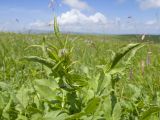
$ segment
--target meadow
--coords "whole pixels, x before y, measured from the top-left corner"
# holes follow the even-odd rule
[[[142,35],[92,35],[70,34],[62,34],[59,30],[55,19],[54,34],[32,34],[0,33],[0,120],[159,120],[160,118],[160,44],[159,46],[160,36],[154,36],[146,35],[144,39],[142,39]]]

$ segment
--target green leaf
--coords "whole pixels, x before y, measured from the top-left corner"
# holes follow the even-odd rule
[[[55,64],[54,62],[40,57],[34,56],[30,56],[28,57],[24,57],[23,59],[34,62],[37,62],[42,64],[50,68],[53,68]]]
[[[94,97],[96,98],[91,99],[84,110],[86,114],[94,113],[98,108],[100,104],[101,100],[99,97]]]
[[[104,112],[104,117],[109,120],[113,119],[112,118],[111,114],[112,110],[111,100],[109,96],[105,96],[104,99],[103,105],[102,105]]]
[[[68,76],[68,77],[72,85],[76,87],[82,87],[88,85],[88,82],[86,77],[82,75],[75,74],[71,74],[69,75]]]
[[[103,81],[105,80],[105,76],[104,72],[101,72],[99,76],[97,89],[97,93],[101,92],[104,88],[105,87],[101,87],[105,84],[103,83],[108,81]]]
[[[143,47],[145,46],[143,45],[139,45],[139,46],[132,50],[126,62],[126,64],[129,64],[130,60],[134,57],[137,51]]]
[[[27,50],[30,48],[38,48],[43,49],[43,46],[41,45],[30,45],[32,46],[28,46],[28,47],[24,49]]]
[[[160,107],[156,106],[153,106],[151,107],[147,110],[142,113],[140,117],[140,120],[144,120],[150,116],[154,113],[160,112]]]
[[[48,100],[52,100],[56,99],[56,94],[58,87],[59,89],[58,85],[54,79],[53,81],[53,77],[52,79],[39,79],[34,81],[35,87],[35,88],[42,98],[44,98]]]
[[[8,119],[9,119],[9,113],[8,112],[11,106],[12,101],[13,101],[11,97],[10,98],[6,106],[4,107],[2,116]]]
[[[3,97],[0,93],[0,110],[3,109],[3,108],[5,104],[5,102]]]
[[[51,88],[53,90],[57,88],[59,88],[58,84],[57,84],[55,79],[54,78],[50,78],[48,79],[38,79],[34,81],[36,85],[41,85]]]
[[[56,99],[56,91],[51,89],[51,88],[48,87],[43,85],[37,85],[39,84],[35,85],[35,88],[42,98],[49,100],[49,101],[52,100]]]
[[[142,44],[137,43],[135,44],[130,44],[120,49],[119,50],[115,55],[113,58],[113,60],[111,64],[111,66],[109,70],[109,71],[113,69],[125,55],[135,48],[141,45]]]
[[[66,113],[62,113],[61,111],[54,111],[46,113],[43,119],[44,120],[65,120],[65,119],[67,115]]]
[[[99,107],[101,101],[102,100],[98,97],[91,99],[88,103],[85,109],[83,109],[85,110],[79,113],[74,114],[66,118],[65,120],[72,120],[81,118],[83,116],[94,113],[95,111],[96,113],[96,111]]]
[[[52,49],[47,48],[47,53],[50,59],[51,58],[53,61],[54,59],[57,63],[59,60],[58,55],[51,50]]]
[[[121,118],[121,107],[120,103],[116,103],[115,107],[114,108],[112,116],[113,120],[120,120]]]
[[[138,97],[140,97],[141,94],[141,86],[138,86],[138,87],[132,84],[128,84],[128,93],[129,91],[132,92],[130,93],[132,95],[130,97],[133,101],[136,101]],[[128,97],[129,97],[129,96]]]
[[[29,90],[23,86],[22,86],[18,92],[17,91],[16,97],[20,103],[23,107],[24,108],[26,108],[29,102]]]
[[[54,19],[54,32],[57,38],[58,36],[59,38],[60,30],[59,32],[59,27],[57,22],[57,18],[55,16]]]
[[[70,117],[65,118],[65,120],[73,120],[78,119],[87,114],[84,112],[79,112],[81,113],[77,113],[69,116]]]
[[[121,68],[116,68],[112,69],[109,73],[111,75],[118,73],[122,75],[124,74],[125,67],[119,67]]]
[[[37,114],[33,114],[31,117],[31,120],[43,120],[42,116],[43,117],[40,113],[35,113]]]
[[[22,115],[19,114],[17,119],[15,120],[28,120],[28,118],[26,116]]]
[[[2,88],[2,90],[8,90],[10,86],[6,83],[4,82],[0,82],[0,88]]]
[[[62,48],[63,46],[63,44],[60,38],[60,32],[59,27],[57,22],[57,18],[55,16],[54,18],[54,33],[56,37],[57,38],[59,43]]]
[[[59,66],[65,61],[63,60],[62,60],[57,63],[55,65],[52,69],[53,73],[56,69],[57,71],[57,68],[59,68]]]

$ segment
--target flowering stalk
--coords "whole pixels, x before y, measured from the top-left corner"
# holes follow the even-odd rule
[[[130,68],[129,75],[130,80],[134,79],[133,78],[133,70],[134,69]]]
[[[147,67],[148,66],[151,64],[151,53],[153,52],[147,52],[146,63]]]
[[[141,74],[144,75],[145,65],[145,63],[143,59],[141,62]]]

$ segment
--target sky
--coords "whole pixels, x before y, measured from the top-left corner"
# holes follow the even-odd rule
[[[61,31],[66,32],[90,33],[113,34],[160,34],[160,0],[0,0],[0,31],[13,31],[18,32],[35,30],[40,31],[44,31],[53,30],[53,21],[54,15],[56,15]]]

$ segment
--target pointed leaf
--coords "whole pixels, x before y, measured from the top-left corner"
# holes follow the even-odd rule
[[[66,113],[62,113],[61,111],[54,111],[46,113],[43,119],[44,120],[65,120],[65,119],[67,115]]]
[[[156,106],[152,106],[154,107],[150,107],[147,111],[143,112],[140,118],[140,120],[144,120],[150,116],[154,113],[160,112],[160,107]]]
[[[112,116],[113,120],[120,120],[121,118],[121,107],[120,103],[116,103],[115,107],[114,108]]]
[[[114,68],[125,55],[132,50],[140,45],[141,44],[137,43],[135,44],[130,44],[120,49],[116,54],[113,59],[112,64],[111,62],[111,66],[109,70],[109,71]]]
[[[87,105],[84,111],[85,111],[86,114],[94,113],[97,109],[99,107],[101,99],[98,97],[91,99]]]
[[[23,59],[34,62],[37,62],[42,64],[50,68],[53,68],[55,64],[53,61],[50,61],[46,59],[40,57],[34,56],[30,56],[28,57],[24,57]]]

